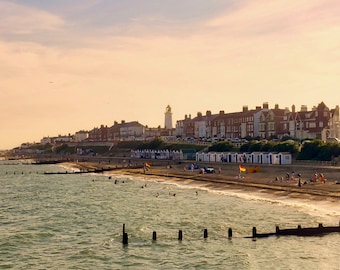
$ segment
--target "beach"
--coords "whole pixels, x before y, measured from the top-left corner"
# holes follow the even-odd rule
[[[143,161],[133,162],[128,162],[124,160],[124,162],[112,162],[108,163],[102,162],[71,162],[67,165],[84,171],[96,169],[104,169],[106,173],[114,174],[143,175],[149,178],[161,178],[166,181],[194,183],[217,189],[234,189],[248,191],[260,191],[265,193],[276,194],[279,196],[287,196],[315,200],[339,201],[340,197],[340,186],[339,182],[340,168],[336,167],[318,167],[307,165],[259,165],[259,171],[252,173],[240,172],[239,165],[235,164],[213,163],[215,164],[198,164],[199,168],[206,166],[214,167],[216,173],[201,173],[200,169],[196,169],[191,170],[191,162],[179,163],[160,161],[148,161],[150,167],[143,167]],[[254,165],[251,165],[243,164],[250,172]],[[321,181],[323,176],[326,181]]]

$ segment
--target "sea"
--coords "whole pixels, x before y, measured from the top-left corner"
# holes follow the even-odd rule
[[[291,198],[279,194],[267,193],[262,190],[250,191],[228,189],[200,184],[187,180],[175,181],[143,175],[105,174],[73,174],[74,169],[55,165],[34,165],[13,161],[0,161],[0,269],[262,269],[315,269],[340,270],[340,232],[321,236],[272,236],[264,238],[251,238],[254,226],[258,233],[266,233],[275,232],[275,228],[317,227],[321,223],[325,226],[338,226],[340,219],[340,205],[337,201],[302,198]],[[127,243],[123,244],[123,227],[128,236]],[[45,174],[45,172],[56,172],[56,174]]]

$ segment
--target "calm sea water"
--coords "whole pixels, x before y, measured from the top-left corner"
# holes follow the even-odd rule
[[[57,166],[10,165],[3,161],[0,165],[0,269],[340,269],[340,234],[335,233],[320,237],[271,237],[254,240],[244,237],[252,235],[252,227],[256,226],[259,233],[274,232],[276,224],[283,228],[295,228],[299,224],[304,227],[317,226],[319,222],[327,226],[339,225],[340,213],[339,203],[323,201],[294,200],[283,197],[268,196],[263,193],[245,193],[241,191],[210,189],[187,183],[168,183],[161,179],[116,175],[109,179],[108,175],[60,175],[44,175],[44,171],[65,171],[65,169]],[[124,223],[129,237],[129,245],[122,246],[122,227]],[[178,230],[183,230],[183,241],[178,241]],[[233,229],[233,238],[228,240],[228,228]],[[157,231],[157,241],[152,241],[152,231]],[[203,230],[208,229],[208,238],[203,238]]]

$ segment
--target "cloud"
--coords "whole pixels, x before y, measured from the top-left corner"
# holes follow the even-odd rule
[[[314,31],[327,27],[335,22],[340,23],[339,15],[340,5],[337,0],[328,0],[324,1],[318,0],[287,1],[283,0],[268,1],[258,0],[246,1],[241,5],[236,6],[234,11],[207,21],[206,26],[232,33],[236,36],[240,37],[244,36],[248,38],[252,36],[258,36],[262,37],[268,35],[298,35],[307,30]]]
[[[59,17],[47,12],[34,8],[28,6],[20,5],[10,2],[4,1],[0,1],[0,14],[1,20],[0,31],[2,36],[7,35],[25,35],[43,31],[56,31],[64,26],[64,21]]]

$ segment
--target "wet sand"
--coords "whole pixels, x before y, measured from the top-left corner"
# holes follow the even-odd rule
[[[161,178],[168,181],[182,182],[186,184],[195,183],[216,189],[227,190],[257,191],[279,196],[286,196],[314,200],[324,200],[336,202],[340,201],[340,184],[336,184],[340,179],[340,168],[336,167],[323,167],[305,166],[289,165],[285,166],[279,165],[264,165],[260,167],[260,171],[255,173],[240,173],[237,164],[213,164],[216,173],[208,174],[200,174],[200,170],[188,170],[188,163],[180,164],[167,165],[154,162],[148,170],[144,170],[143,168],[123,165],[83,162],[67,163],[67,165],[84,170],[108,168],[112,168],[109,173],[112,174],[123,174],[136,175]],[[320,182],[320,176],[316,182],[311,182],[315,173],[320,174],[324,174],[326,180],[325,183]],[[298,174],[301,174],[301,187],[298,186]],[[286,179],[287,172],[291,177]],[[245,165],[248,168],[255,166]]]

